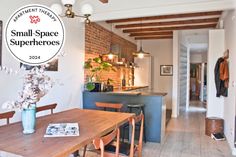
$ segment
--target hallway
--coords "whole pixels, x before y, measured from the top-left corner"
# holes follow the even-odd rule
[[[166,134],[166,138],[163,144],[159,144],[149,143],[144,146],[144,150],[143,155],[145,157],[232,157],[229,146],[226,141],[214,141],[209,137],[205,135],[205,109],[201,107],[203,104],[195,102],[190,102],[191,105],[188,112],[182,110],[179,117],[176,119],[171,119],[168,125]]]

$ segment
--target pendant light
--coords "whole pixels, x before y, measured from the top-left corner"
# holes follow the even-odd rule
[[[145,52],[143,49],[142,39],[141,41],[140,39],[140,47],[139,51],[138,51],[132,54],[135,56],[137,56],[137,57],[142,59],[143,58],[146,56],[149,56],[149,53]],[[141,33],[142,31],[142,19],[140,23],[141,23]]]
[[[144,51],[143,48],[142,44],[142,40],[140,40],[140,47],[139,51],[133,54],[134,56],[138,56],[137,57],[142,59],[143,58],[146,56],[149,56],[150,54]]]
[[[108,52],[109,53],[102,56],[107,56],[109,60],[113,60],[114,59],[116,55],[112,52],[112,44],[113,30],[113,24],[111,24],[111,31],[110,44],[110,51]]]

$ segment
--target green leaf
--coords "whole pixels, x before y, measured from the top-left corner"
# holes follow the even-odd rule
[[[102,74],[102,72],[109,72],[110,70],[115,71],[117,71],[111,66],[114,66],[110,63],[105,61],[102,61],[102,58],[98,57],[92,59],[88,59],[85,63],[84,68],[89,70],[91,75],[91,79],[93,77],[95,77],[98,82],[100,82],[101,78],[100,78]],[[96,63],[95,65],[92,63]]]
[[[86,84],[86,87],[88,91],[93,91],[91,90],[95,89],[95,84],[92,82],[90,82]]]
[[[87,69],[89,69],[93,67],[91,64],[92,60],[90,59],[88,59],[84,64],[84,68]]]
[[[103,62],[102,65],[104,68],[108,68],[112,66],[113,65],[107,62]]]
[[[97,57],[92,60],[97,63],[101,63],[102,62],[100,57]]]

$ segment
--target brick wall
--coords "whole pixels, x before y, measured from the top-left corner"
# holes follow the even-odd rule
[[[112,41],[112,44],[116,44],[119,45],[121,53],[122,58],[126,58],[127,61],[132,62],[133,62],[134,59],[132,53],[136,51],[137,49],[137,45],[113,33],[111,36],[111,32],[99,25],[95,23],[91,23],[91,24],[86,26],[85,33],[85,60],[92,58],[98,57],[100,55],[109,53],[110,49],[111,41]],[[128,84],[129,77],[130,79],[133,72],[132,70],[124,67],[116,67],[116,72],[111,71],[109,72],[103,73],[101,77],[103,81],[105,81],[109,78],[113,80],[113,84],[115,88],[119,88],[121,85],[121,81],[123,77],[124,73],[125,74],[127,82],[126,84]],[[88,72],[86,69],[85,72],[85,78],[88,74]],[[132,82],[129,82],[130,85],[132,85]],[[112,40],[111,39],[112,36]]]

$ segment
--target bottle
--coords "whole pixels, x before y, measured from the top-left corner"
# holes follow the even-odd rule
[[[125,87],[126,85],[125,75],[122,80],[122,87]]]

